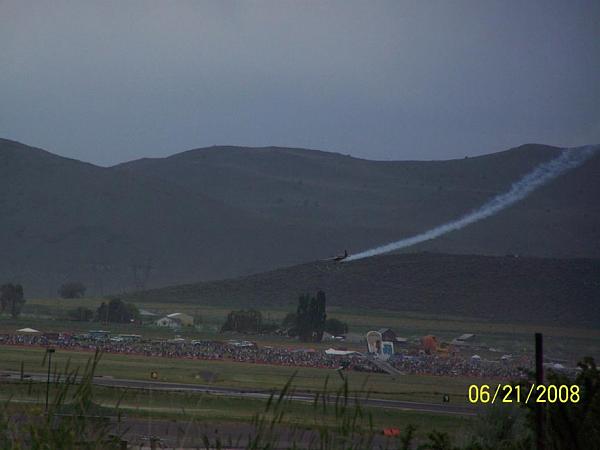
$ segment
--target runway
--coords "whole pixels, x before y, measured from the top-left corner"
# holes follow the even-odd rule
[[[276,392],[267,390],[244,389],[196,384],[167,382],[144,380],[120,379],[109,377],[94,377],[94,385],[116,388],[129,389],[137,389],[172,392],[184,392],[242,398],[267,399]],[[375,398],[350,397],[347,399],[353,402],[356,400],[362,406],[377,408],[394,409],[430,413],[466,416],[476,416],[476,408],[472,406],[449,403],[431,403]],[[314,393],[297,391],[287,396],[291,400],[310,403],[314,401]],[[18,380],[20,376],[19,372],[9,371],[2,371],[0,375],[0,380]],[[40,382],[46,382],[46,375],[39,373],[28,373],[25,379]],[[330,404],[335,402],[335,396],[331,395],[327,400]]]

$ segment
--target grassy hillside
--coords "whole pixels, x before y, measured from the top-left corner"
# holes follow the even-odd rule
[[[545,146],[531,145],[491,155],[461,160],[388,162],[363,160],[337,154],[311,150],[283,148],[261,148],[215,147],[189,151],[166,158],[138,160],[116,167],[128,173],[148,175],[175,183],[237,207],[285,222],[305,225],[349,227],[358,223],[364,227],[394,230],[395,235],[418,232],[425,227],[434,226],[482,203],[488,197],[501,191],[536,165],[556,155],[557,149]]]
[[[269,269],[276,263],[291,262],[286,256],[307,257],[295,239],[297,232],[227,205],[220,201],[185,189],[175,184],[139,175],[134,176],[60,157],[16,143],[0,140],[0,206],[3,212],[0,224],[0,247],[4,256],[0,260],[0,280],[22,282],[28,295],[39,293],[47,295],[55,294],[59,285],[68,280],[79,279],[89,286],[91,291],[99,293],[151,285],[235,275]],[[275,243],[282,252],[273,263],[271,256],[261,250]],[[306,242],[311,243],[312,236],[306,236]],[[145,266],[152,266],[147,274]]]
[[[346,249],[353,252],[411,235],[462,215],[508,187],[511,183],[540,163],[557,155],[557,148],[533,144],[480,157],[449,161],[407,162],[382,162],[362,160],[332,153],[304,149],[217,147],[189,151],[166,158],[139,160],[107,169],[64,158],[12,141],[0,140],[0,249],[0,280],[24,283],[27,295],[54,295],[61,282],[81,279],[93,295],[179,283],[236,277],[315,260]],[[600,206],[596,200],[600,187],[600,157],[596,157],[582,167],[564,175],[523,202],[494,217],[407,251],[432,250],[441,252],[503,255],[507,253],[555,257],[600,257]]]
[[[520,322],[597,327],[600,323],[600,259],[554,259],[519,257],[501,257],[419,253],[382,256],[344,263],[315,262],[236,279],[175,286],[131,294],[128,298],[140,302],[185,302],[206,305],[244,305],[262,308],[287,305],[293,307],[299,294],[320,289],[326,291],[329,304],[350,309],[380,309],[483,318],[500,322]]]
[[[453,219],[477,207],[496,194],[506,191],[511,183],[539,164],[557,155],[559,149],[541,145],[525,145],[508,151],[462,160],[385,162],[362,160],[341,155],[311,150],[280,148],[213,147],[188,151],[166,158],[138,160],[116,167],[126,172],[153,176],[221,200],[231,206],[305,230],[316,229],[337,245],[326,245],[326,250],[331,253],[348,246],[354,253],[369,247],[415,234]],[[406,251],[425,250],[442,252],[502,255],[512,253],[533,256],[562,257],[600,257],[600,204],[596,200],[600,190],[600,153],[583,166],[560,177],[522,202],[492,218]]]

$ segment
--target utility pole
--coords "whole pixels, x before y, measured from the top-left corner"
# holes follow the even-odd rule
[[[535,385],[536,387],[544,384],[543,351],[543,337],[541,333],[535,333],[535,362],[536,374]],[[536,446],[537,450],[545,450],[545,421],[543,403],[536,402]]]
[[[51,361],[52,355],[55,351],[55,349],[53,348],[47,348],[46,350],[48,357],[48,365],[47,378],[46,391],[45,410],[46,414],[48,413],[49,395],[50,380],[51,368]]]

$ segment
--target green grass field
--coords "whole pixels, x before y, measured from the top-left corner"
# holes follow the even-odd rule
[[[192,421],[227,422],[248,422],[259,412],[265,410],[266,400],[224,397],[215,395],[139,390],[120,390],[104,387],[94,387],[95,403],[103,408],[104,414],[115,415],[117,405],[121,414],[130,417],[171,419],[181,422]],[[372,415],[374,425],[379,428],[390,427],[404,427],[411,424],[428,431],[433,425],[436,429],[454,434],[469,423],[469,418],[453,415],[416,412],[379,408],[375,409],[366,407],[365,412]],[[45,383],[12,382],[0,384],[0,400],[4,402],[9,399],[12,404],[26,406],[43,405],[45,398]],[[316,409],[313,403],[290,402],[285,405],[286,417],[284,423],[307,426],[314,423],[334,425],[331,407],[324,413],[320,404]],[[50,395],[51,402],[56,388],[52,385]]]
[[[328,392],[335,392],[344,384],[333,370],[307,369],[227,362],[197,361],[109,354],[104,354],[96,371],[97,375],[134,379],[149,379],[150,370],[158,370],[160,380],[236,387],[280,390],[293,375],[293,390],[322,392],[326,379]],[[118,403],[120,412],[127,417],[173,420],[180,424],[187,422],[247,422],[266,407],[265,400],[229,397],[207,394],[149,391],[144,389],[121,389],[97,386],[94,390],[96,403],[104,408],[104,414],[114,415],[113,410]],[[458,378],[423,376],[405,376],[394,379],[388,375],[350,372],[347,377],[352,394],[367,394],[373,397],[442,403],[442,393],[451,393],[453,403],[465,403],[468,384],[482,381]],[[376,428],[397,427],[404,429],[409,423],[418,427],[417,437],[422,438],[433,428],[456,436],[468,429],[470,418],[453,415],[407,411],[389,408],[366,408],[365,413],[371,414]],[[34,382],[7,382],[0,379],[0,402],[10,401],[17,408],[41,407],[45,399],[45,384]],[[23,362],[24,373],[44,373],[46,366],[42,365],[45,349],[9,346],[0,346],[0,368],[19,371]],[[307,427],[314,423],[333,425],[335,421],[331,411],[325,414],[309,403],[290,402],[285,408],[286,414],[283,424],[292,424]],[[58,351],[53,356],[53,373],[62,373],[68,365],[71,369],[83,366],[93,356],[91,352]],[[58,388],[51,384],[50,401]],[[203,377],[208,373],[215,377],[209,382]]]
[[[327,378],[330,388],[335,389],[341,387],[342,381],[334,370],[326,369],[304,368],[232,362],[188,360],[112,354],[104,354],[97,370],[97,375],[126,379],[150,380],[150,372],[158,371],[160,381],[178,382],[251,389],[280,390],[293,375],[296,390],[309,391],[320,391]],[[349,384],[355,393],[381,398],[441,403],[443,394],[448,392],[455,403],[466,403],[469,384],[481,384],[483,380],[474,378],[407,375],[394,378],[386,374],[369,374],[358,372],[346,372]],[[42,365],[45,349],[10,346],[0,346],[0,369],[19,371],[23,362],[25,373],[43,373],[46,367]],[[92,356],[91,352],[58,351],[53,356],[53,364],[58,372],[62,371],[68,363],[71,367],[83,367],[88,359]]]

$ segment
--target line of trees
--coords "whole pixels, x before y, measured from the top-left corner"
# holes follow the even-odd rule
[[[230,312],[221,328],[221,332],[225,332],[232,331],[242,333],[261,333],[263,322],[262,314],[259,310],[252,309],[246,310],[235,310]]]
[[[284,319],[282,323],[282,327],[287,330],[289,336],[297,336],[302,342],[318,342],[322,341],[324,332],[337,336],[348,333],[348,324],[334,318],[327,318],[326,309],[326,294],[322,291],[318,291],[315,297],[308,294],[301,295],[298,300],[298,304],[296,312],[289,313]]]
[[[235,310],[230,312],[221,328],[220,332],[231,332],[229,331],[248,334],[265,334],[272,333],[278,330],[279,328],[278,324],[270,321],[265,321],[261,312],[252,308],[247,310]]]
[[[120,299],[116,298],[110,300],[108,303],[102,302],[96,312],[96,320],[100,322],[111,323],[130,323],[139,320],[139,312],[137,307],[131,303],[125,303]]]
[[[334,318],[327,318],[326,309],[326,294],[322,291],[318,291],[316,295],[304,294],[300,295],[296,311],[287,314],[280,325],[264,321],[260,311],[254,309],[230,311],[221,329],[221,333],[231,331],[242,333],[267,333],[282,330],[291,337],[297,337],[304,342],[321,342],[325,331],[336,336],[348,333],[348,324]]]
[[[69,319],[77,321],[89,321],[94,320],[98,322],[111,323],[129,323],[139,321],[139,310],[133,303],[125,303],[120,299],[116,298],[110,300],[108,303],[102,302],[95,312],[86,307],[79,307],[72,310],[68,311],[67,315]]]
[[[139,320],[139,312],[136,306],[131,303],[125,303],[120,299],[116,298],[110,300],[108,303],[104,302],[99,306],[95,312],[88,308],[84,307],[79,307],[67,312],[67,317],[72,320],[81,321],[88,321],[95,320],[100,322],[125,323],[135,322]],[[17,318],[21,314],[25,301],[24,290],[22,284],[5,283],[0,288],[0,313],[9,313],[13,318]],[[81,298],[85,293],[85,287],[82,283],[76,282],[63,284],[59,290],[59,294],[64,298]]]

